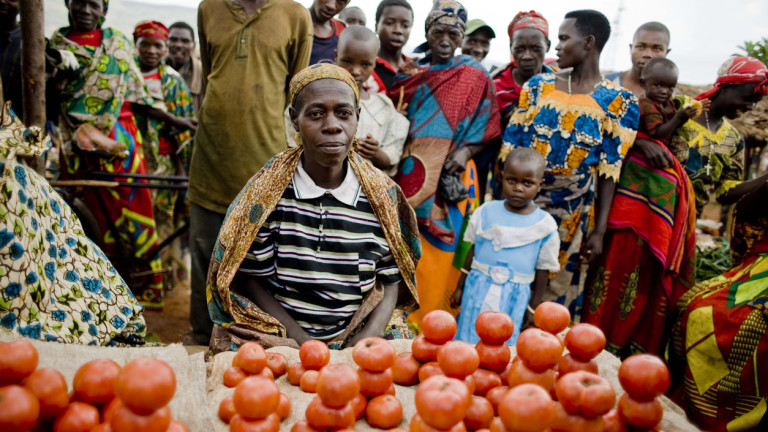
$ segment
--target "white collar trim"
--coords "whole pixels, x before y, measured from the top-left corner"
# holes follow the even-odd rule
[[[355,207],[360,195],[360,184],[353,170],[347,164],[345,177],[341,184],[335,189],[325,189],[316,185],[315,183],[303,167],[303,161],[300,160],[292,179],[297,198],[302,199],[314,199],[328,193],[341,202],[350,206]]]

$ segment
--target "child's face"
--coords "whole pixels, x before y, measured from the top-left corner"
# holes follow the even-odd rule
[[[643,83],[645,92],[645,97],[656,103],[661,104],[666,103],[672,96],[677,83],[678,73],[673,69],[657,66],[647,73],[643,79]]]
[[[383,49],[388,52],[394,52],[401,49],[407,43],[413,23],[413,15],[410,10],[402,6],[391,6],[384,9],[380,18],[379,22],[376,23],[376,30],[380,40]]]
[[[328,21],[342,11],[346,7],[350,0],[314,0],[314,1],[311,7],[316,17],[320,18],[323,22]]]
[[[362,89],[362,85],[367,81],[375,68],[378,51],[376,41],[372,40],[363,42],[358,40],[347,40],[341,45],[339,45],[336,57],[336,61],[337,65],[345,69],[352,75],[356,82],[359,89]]]
[[[506,200],[506,205],[510,210],[525,209],[536,196],[541,188],[543,173],[541,168],[536,164],[530,161],[511,160],[506,164],[502,173],[502,194]]]

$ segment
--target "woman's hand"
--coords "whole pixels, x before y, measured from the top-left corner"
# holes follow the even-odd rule
[[[174,126],[180,129],[185,130],[191,130],[193,133],[196,132],[198,122],[196,118],[192,118],[176,117],[175,125]]]
[[[583,244],[581,256],[582,261],[591,264],[595,262],[597,258],[603,253],[604,233],[596,231],[589,235],[587,241]]]
[[[671,167],[674,163],[670,154],[659,144],[653,141],[644,139],[637,139],[634,144],[634,145],[643,155],[651,167],[657,169],[663,169]]]
[[[448,155],[444,163],[443,168],[448,174],[452,174],[464,171],[466,167],[467,163],[472,156],[472,152],[469,148],[465,146],[455,150]]]
[[[374,138],[370,135],[367,135],[366,138],[361,138],[357,140],[357,145],[356,150],[358,154],[365,158],[369,159],[373,159],[376,155],[379,150],[379,142]]]

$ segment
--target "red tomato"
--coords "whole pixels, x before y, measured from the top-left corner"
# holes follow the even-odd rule
[[[613,409],[603,416],[604,423],[605,427],[604,432],[627,432],[628,430],[627,426],[624,422],[620,417],[617,409]]]
[[[165,406],[147,415],[136,414],[126,406],[122,406],[115,410],[110,421],[110,425],[113,432],[134,432],[138,431],[145,432],[167,432],[171,421],[170,409]]]
[[[112,415],[116,409],[124,405],[120,399],[116,397],[105,406],[102,411],[102,423],[109,423],[111,419]]]
[[[99,425],[99,412],[97,408],[89,404],[81,402],[72,402],[56,420],[54,424],[54,432],[78,432],[89,431]]]
[[[535,384],[522,384],[508,391],[504,396],[498,406],[499,416],[507,429],[522,432],[530,432],[539,431],[552,425],[554,414],[554,408],[553,403],[547,391]]]
[[[576,371],[563,376],[557,381],[555,388],[558,400],[569,414],[580,414],[587,418],[602,416],[607,413],[613,408],[616,398],[615,392],[608,381],[597,375],[582,371]]]
[[[115,393],[125,405],[138,414],[148,414],[168,404],[175,393],[176,383],[175,374],[168,364],[160,360],[149,358],[141,358],[132,361],[124,366],[117,376],[114,387]]]
[[[171,420],[170,424],[166,432],[189,432],[185,425],[182,423],[176,420]]]
[[[267,352],[267,359],[266,364],[276,378],[282,376],[287,372],[288,366],[287,359],[283,354],[275,352]]]
[[[321,399],[316,396],[309,404],[306,409],[305,413],[308,423],[312,428],[320,430],[329,429],[333,430],[346,428],[354,425],[355,419],[355,414],[354,409],[350,403],[341,408],[331,408],[323,404]]]
[[[69,395],[67,391],[67,384],[63,375],[57,370],[50,368],[40,368],[35,371],[26,378],[23,382],[24,387],[36,396],[40,405],[40,418],[54,418],[64,411],[69,403]]]
[[[279,403],[277,408],[276,413],[280,419],[280,420],[284,420],[286,418],[290,415],[291,407],[291,401],[284,393],[280,393]]]
[[[552,432],[602,432],[604,429],[604,422],[602,417],[597,417],[590,419],[581,416],[568,414],[559,402],[554,402],[555,413],[551,428]]]
[[[439,365],[436,361],[432,361],[424,364],[421,366],[418,372],[418,377],[420,382],[424,382],[429,378],[433,376],[441,375],[445,375]]]
[[[288,380],[291,385],[295,386],[299,386],[301,377],[306,370],[305,369],[300,362],[293,363],[288,369]]]
[[[481,341],[474,345],[479,357],[479,367],[499,373],[503,372],[510,362],[511,354],[509,346],[505,344],[495,345],[489,345],[482,341]]]
[[[320,373],[316,370],[307,370],[301,375],[300,382],[300,389],[306,393],[316,393],[317,380]]]
[[[91,432],[113,432],[109,423],[102,423],[89,431]]]
[[[218,410],[218,415],[221,420],[228,424],[229,424],[233,416],[237,413],[234,404],[232,395],[226,397],[220,402]]]
[[[258,420],[250,420],[242,417],[241,415],[237,414],[233,416],[230,422],[230,432],[278,432],[280,428],[280,418],[274,413],[264,419]]]
[[[549,391],[552,387],[554,383],[554,372],[552,369],[548,369],[543,372],[535,372],[528,368],[523,361],[513,362],[508,374],[508,384],[511,389],[521,384],[530,383],[539,385],[546,390]]]
[[[575,358],[586,362],[594,358],[603,350],[606,344],[606,339],[604,333],[597,327],[590,324],[580,323],[575,325],[566,333],[565,340],[565,346]]]
[[[489,432],[508,432],[506,428],[500,418],[497,415],[492,421],[490,426],[489,427]]]
[[[300,359],[303,366],[306,370],[318,370],[330,362],[330,351],[327,345],[321,341],[315,339],[304,342],[300,348],[299,353]]]
[[[466,432],[466,428],[462,420],[447,430],[441,430],[434,427],[430,425],[422,419],[422,417],[417,413],[412,416],[409,426],[409,431],[412,432]]]
[[[475,328],[478,335],[483,342],[489,345],[497,345],[506,344],[514,332],[514,323],[509,315],[502,312],[486,311],[479,314],[475,323]]]
[[[412,343],[412,354],[414,358],[423,363],[437,360],[437,352],[441,345],[433,343],[421,334],[414,339]]]
[[[315,390],[325,405],[334,408],[341,408],[353,399],[361,391],[361,382],[358,374],[350,365],[340,363],[327,365],[321,369],[318,375]]]
[[[620,417],[627,425],[645,429],[650,429],[654,427],[661,421],[663,414],[663,407],[657,398],[650,401],[638,401],[630,397],[626,392],[619,398],[618,409],[618,413]]]
[[[495,387],[490,390],[486,393],[485,397],[491,404],[494,409],[494,414],[498,416],[498,405],[509,389],[509,386],[498,386],[500,387]]]
[[[558,334],[567,328],[570,323],[570,312],[566,307],[560,304],[552,302],[541,302],[534,312],[534,322],[536,326],[545,331],[552,334]]]
[[[314,429],[310,427],[306,419],[297,422],[293,425],[290,432],[319,432]]]
[[[437,358],[438,363],[441,369],[447,376],[459,379],[463,379],[473,373],[479,367],[479,357],[478,353],[472,345],[462,341],[451,341],[446,343],[438,349]]]
[[[467,429],[471,431],[476,431],[484,428],[488,428],[494,417],[494,411],[493,407],[489,401],[482,397],[476,396],[472,396],[472,401],[465,414],[463,421]]]
[[[598,374],[598,365],[594,359],[587,362],[577,359],[569,353],[562,357],[558,362],[558,371],[560,376],[562,376],[575,371],[582,371],[589,372],[594,374]]]
[[[540,329],[533,328],[529,328],[520,333],[517,342],[517,355],[525,364],[530,369],[537,372],[542,372],[555,366],[562,355],[563,347],[561,343],[557,337]]]
[[[410,386],[418,383],[418,372],[421,365],[420,365],[419,361],[414,358],[411,352],[403,352],[398,354],[392,367],[393,377],[395,383],[402,386]]]
[[[430,312],[425,315],[422,320],[421,327],[422,334],[430,341],[436,344],[443,344],[451,340],[455,336],[457,328],[457,324],[453,315],[446,311],[437,309]]]
[[[234,388],[248,376],[241,368],[234,366],[226,370],[223,376],[223,383],[226,387],[230,388]]]
[[[251,375],[260,373],[267,365],[266,353],[262,346],[255,342],[247,342],[239,347],[236,356],[237,365],[247,374]]]
[[[12,342],[0,343],[0,386],[19,383],[37,368],[38,360],[38,353],[32,344],[25,340],[17,340]]]
[[[373,398],[368,403],[365,412],[367,423],[373,427],[386,430],[396,427],[402,422],[403,414],[403,410],[401,402],[395,397],[390,395],[382,395]]]
[[[0,388],[0,430],[11,432],[19,432],[28,431],[37,423],[40,411],[39,403],[35,395],[26,388],[16,385],[9,385]]]
[[[667,390],[670,384],[670,375],[667,367],[662,360],[655,356],[647,354],[638,354],[627,358],[621,365],[619,369],[618,376],[620,383],[627,393],[634,399],[640,401],[649,401],[662,394]]]
[[[242,381],[235,389],[233,396],[233,403],[238,414],[247,419],[263,419],[276,411],[279,403],[280,393],[278,388],[274,381],[258,376],[251,376]]]
[[[78,369],[73,378],[73,388],[75,396],[77,400],[93,404],[98,404],[107,402],[111,400],[115,397],[115,391],[114,389],[115,381],[121,369],[117,363],[108,359],[95,359],[84,364]]]
[[[366,397],[359,393],[352,400],[349,405],[352,405],[355,415],[355,419],[358,420],[363,417],[368,401]]]
[[[391,369],[387,369],[382,372],[370,372],[362,369],[358,369],[358,375],[360,379],[360,393],[367,397],[373,397],[385,394],[393,383],[393,373]]]
[[[395,348],[385,339],[378,337],[369,337],[361,340],[355,344],[353,351],[353,359],[358,366],[365,370],[373,372],[382,372],[390,367],[394,364],[396,356]]]
[[[414,400],[417,411],[423,420],[432,427],[445,430],[450,428],[461,422],[471,401],[469,391],[464,383],[456,379],[444,376],[433,376],[420,384],[416,391]]]
[[[479,396],[485,396],[491,389],[502,385],[501,379],[497,373],[483,369],[477,369],[472,375],[475,385],[475,390],[472,394]]]

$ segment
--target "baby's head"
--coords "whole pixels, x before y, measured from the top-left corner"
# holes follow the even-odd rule
[[[348,26],[358,25],[365,26],[366,24],[366,17],[363,11],[359,7],[355,6],[347,7],[339,14],[339,20],[343,22]]]
[[[336,55],[336,64],[345,69],[351,74],[357,83],[358,88],[362,89],[363,84],[369,79],[375,67],[380,44],[377,35],[371,30],[363,26],[356,25],[345,28],[339,38]]]
[[[645,97],[659,104],[665,104],[672,96],[678,80],[679,71],[674,62],[665,58],[651,58],[643,68],[640,80],[645,90]]]
[[[536,196],[540,190],[546,166],[546,162],[540,153],[530,148],[517,147],[511,150],[505,160],[505,164],[502,173],[502,194],[506,200],[507,207],[511,210],[526,208]]]

